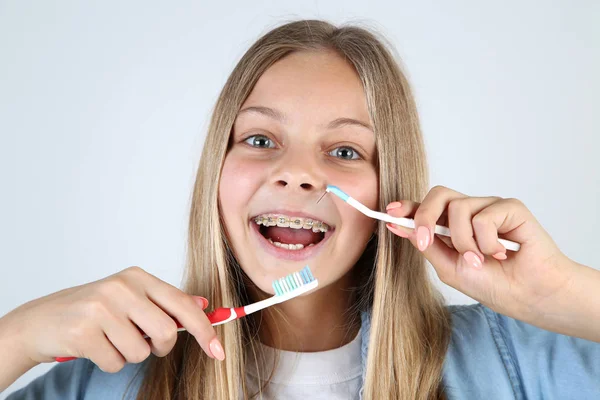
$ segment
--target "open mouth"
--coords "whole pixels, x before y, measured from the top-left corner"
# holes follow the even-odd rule
[[[278,256],[286,258],[306,258],[321,246],[335,229],[322,221],[312,218],[279,214],[261,214],[252,218],[255,229],[271,252]]]

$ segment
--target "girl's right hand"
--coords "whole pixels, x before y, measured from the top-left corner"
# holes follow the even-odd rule
[[[176,343],[178,330],[175,319],[194,337],[209,357],[222,360],[224,356],[223,348],[216,336],[216,332],[203,311],[209,302],[202,297],[189,295],[157,278],[138,267],[131,267],[116,274],[95,282],[63,290],[27,303],[3,317],[5,326],[14,327],[18,334],[19,346],[30,360],[37,363],[54,361],[57,356],[64,357],[69,356],[89,359],[104,371],[113,373],[122,369],[126,362],[138,363],[146,359],[151,352],[160,357],[167,355]],[[144,340],[144,332],[149,338]]]

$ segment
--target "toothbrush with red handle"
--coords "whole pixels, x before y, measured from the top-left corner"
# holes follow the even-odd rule
[[[207,313],[207,317],[213,326],[220,325],[238,319],[255,312],[271,306],[294,298],[310,291],[318,286],[318,280],[314,278],[308,266],[299,271],[295,272],[284,277],[276,280],[271,284],[276,294],[271,297],[245,306],[232,308],[219,308]],[[76,357],[55,357],[56,362],[64,362],[76,359]],[[175,320],[179,331],[184,331],[185,329],[179,322]],[[144,339],[149,338],[144,333]]]

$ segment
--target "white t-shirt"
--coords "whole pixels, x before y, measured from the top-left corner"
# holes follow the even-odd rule
[[[263,382],[268,378],[268,373],[272,364],[274,352],[279,352],[279,357],[277,367],[269,384],[263,391],[261,399],[265,400],[276,399],[325,399],[329,400],[344,399],[358,399],[362,383],[361,336],[359,331],[358,335],[349,343],[337,349],[319,352],[296,352],[277,350],[261,344],[261,349],[270,361],[266,362],[260,374]],[[250,363],[247,370],[247,380],[250,394],[257,392],[259,380],[255,363]]]

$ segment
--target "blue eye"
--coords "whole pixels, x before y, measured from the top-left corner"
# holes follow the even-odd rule
[[[361,158],[358,152],[351,147],[347,146],[341,146],[334,149],[328,153],[329,155],[346,160],[356,160]]]
[[[244,142],[248,144],[253,147],[260,148],[275,148],[275,145],[272,140],[267,137],[263,135],[254,135],[249,137],[244,141]]]

